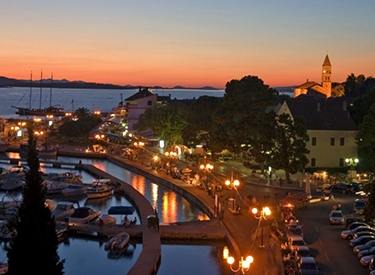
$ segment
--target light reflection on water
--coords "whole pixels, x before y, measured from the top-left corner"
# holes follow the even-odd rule
[[[61,259],[66,259],[65,265],[65,272],[69,275],[102,274],[126,274],[136,261],[142,249],[142,244],[137,244],[135,248],[129,247],[132,251],[132,257],[129,256],[130,252],[120,257],[108,257],[108,254],[98,240],[74,237],[69,239],[69,244],[65,243],[60,243],[58,251]],[[102,169],[128,183],[129,183],[147,198],[150,202],[152,206],[157,208],[159,215],[160,221],[165,224],[183,221],[202,219],[209,219],[206,215],[196,207],[192,205],[184,198],[163,186],[160,186],[141,176],[133,173],[109,162],[98,160],[82,159],[82,162],[92,164],[98,168]],[[217,251],[222,251],[223,244],[208,244],[210,245],[172,244],[162,244],[162,259],[158,274],[228,274],[225,270],[225,264],[222,265],[221,254]],[[115,195],[110,198],[95,200],[88,200],[84,197],[77,198],[81,206],[88,206],[94,209],[100,209],[103,213],[107,213],[107,209],[111,206],[116,205],[130,205],[126,198]],[[77,171],[83,178],[83,182],[92,182],[93,177],[82,171]],[[60,161],[78,163],[77,159],[64,157],[59,159]],[[41,168],[45,172],[60,172],[64,169],[50,168]],[[56,202],[67,199],[61,196],[53,197]],[[0,252],[0,259],[6,259],[6,254],[2,249]],[[116,217],[119,224],[121,217]]]

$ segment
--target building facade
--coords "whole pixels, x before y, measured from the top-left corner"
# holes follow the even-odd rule
[[[277,106],[275,110],[277,115],[284,113],[288,114],[293,118],[300,116],[305,119],[307,132],[309,136],[309,140],[306,145],[307,149],[311,152],[307,156],[309,162],[306,167],[317,167],[321,168],[336,167],[343,167],[347,165],[344,159],[357,158],[357,145],[355,139],[358,133],[358,129],[350,115],[347,109],[347,103],[343,100],[321,100],[320,99],[303,96],[298,99],[287,100]]]

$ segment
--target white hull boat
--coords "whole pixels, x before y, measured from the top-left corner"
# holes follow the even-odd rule
[[[71,223],[78,223],[83,224],[92,222],[98,219],[98,218],[101,214],[101,211],[99,210],[95,211],[88,207],[82,207],[75,209],[75,210],[72,215],[68,218],[70,224]]]
[[[67,202],[63,201],[58,203],[55,209],[52,213],[52,215],[55,219],[57,221],[62,221],[66,218],[71,216],[74,212],[75,209],[74,204],[73,202]]]
[[[88,198],[90,199],[97,198],[101,198],[112,195],[113,191],[113,187],[111,187],[105,184],[98,184],[91,186],[86,192]]]
[[[81,184],[72,184],[62,190],[62,194],[65,196],[76,196],[85,194],[89,186],[88,186]]]

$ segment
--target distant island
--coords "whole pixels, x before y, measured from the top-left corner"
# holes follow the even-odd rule
[[[65,79],[59,80],[52,80],[52,84],[50,78],[41,80],[35,80],[30,84],[30,80],[22,80],[4,77],[5,76],[0,76],[0,87],[30,87],[30,85],[34,87],[51,87],[56,88],[79,89],[136,89],[141,86],[125,85],[123,86],[121,85],[107,84],[91,82],[79,81],[70,81]],[[171,87],[151,86],[153,87],[146,86],[142,86],[151,89],[188,89],[211,90],[219,90],[215,88],[208,86],[194,88],[190,87],[186,87],[180,86]]]

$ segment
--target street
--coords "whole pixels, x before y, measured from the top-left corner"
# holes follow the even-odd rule
[[[361,265],[357,256],[353,254],[352,250],[349,245],[349,241],[341,238],[340,234],[344,229],[344,225],[330,225],[329,220],[329,214],[332,209],[332,206],[340,202],[342,206],[342,211],[344,215],[351,215],[353,212],[353,203],[357,195],[334,193],[335,200],[314,203],[308,208],[301,209],[296,213],[303,230],[305,240],[320,269],[321,274],[326,275],[353,274],[362,275],[369,274],[369,269]]]

